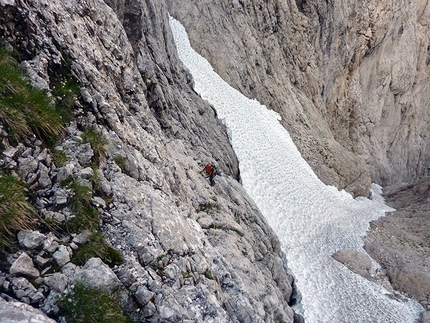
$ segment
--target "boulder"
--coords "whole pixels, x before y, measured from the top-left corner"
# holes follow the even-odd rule
[[[58,264],[58,265],[63,266],[70,261],[70,254],[69,250],[66,246],[62,245],[59,245],[58,249],[54,253],[52,257]]]
[[[48,275],[44,277],[44,282],[48,287],[57,292],[62,293],[65,291],[68,281],[67,276],[63,274],[59,273],[53,273],[55,274]]]
[[[372,261],[369,255],[364,252],[348,249],[342,249],[332,255],[333,258],[343,264],[353,272],[362,276],[366,278],[370,278],[370,272],[372,268]]]
[[[10,274],[13,275],[21,275],[26,276],[31,278],[35,278],[39,277],[40,273],[39,272],[35,267],[32,260],[28,255],[27,253],[23,252],[22,252],[20,256],[12,263],[10,270]]]
[[[39,310],[29,305],[23,303],[17,302],[8,302],[4,300],[0,296],[0,319],[2,322],[13,323],[55,323],[55,321],[47,316]]]
[[[28,249],[34,249],[42,245],[44,241],[46,238],[46,236],[38,231],[37,231],[24,230],[17,233],[18,240],[21,246]]]

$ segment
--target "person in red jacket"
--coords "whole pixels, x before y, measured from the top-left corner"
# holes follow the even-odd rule
[[[211,186],[214,186],[215,184],[214,177],[215,177],[217,173],[217,169],[216,168],[213,164],[209,163],[199,172],[202,173],[206,173],[207,176],[205,177],[209,177],[210,182]]]

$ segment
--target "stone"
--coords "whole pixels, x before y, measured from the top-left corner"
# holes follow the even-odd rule
[[[2,153],[4,156],[12,159],[18,151],[18,148],[14,147],[9,147],[9,148],[3,151]]]
[[[93,177],[94,173],[93,169],[91,167],[87,167],[83,169],[82,169],[78,172],[78,176],[79,176],[84,179],[91,179]]]
[[[69,163],[64,166],[59,168],[57,174],[57,183],[61,183],[63,181],[72,177],[75,167],[73,164]]]
[[[46,238],[46,236],[38,231],[23,230],[23,231],[18,232],[17,236],[19,241],[20,245],[28,249],[34,249],[42,245],[44,241]]]
[[[74,237],[73,240],[74,243],[81,245],[89,241],[91,234],[92,233],[88,230],[84,230],[79,234]]]
[[[34,262],[39,268],[43,268],[49,263],[49,259],[44,258],[39,255],[38,255],[34,258]]]
[[[151,302],[147,303],[145,307],[144,307],[142,311],[145,318],[148,318],[152,316],[156,313],[157,310],[155,305]]]
[[[360,252],[355,250],[347,249],[342,249],[331,256],[338,261],[343,264],[352,271],[362,276],[367,278],[370,276],[370,272],[372,267],[372,262],[370,256],[364,252]]]
[[[65,221],[66,218],[64,214],[58,212],[50,211],[47,211],[43,212],[45,219],[51,219],[56,220],[56,221],[61,223]],[[60,202],[62,202],[57,204],[66,204],[64,203],[66,202],[62,203],[63,201],[60,197]],[[67,198],[66,199],[67,201]]]
[[[62,190],[56,190],[54,194],[54,203],[57,205],[62,205],[67,203],[68,199],[68,195],[66,191],[61,189]]]
[[[51,319],[39,310],[29,305],[22,303],[17,302],[13,302],[0,301],[0,317],[3,322],[14,323],[55,323],[54,319]]]
[[[100,288],[106,288],[107,290],[114,291],[121,287],[122,285],[118,278],[108,265],[104,264],[100,258],[90,258],[82,268],[77,268],[74,277],[74,281],[79,282],[83,282],[88,285]]]
[[[426,311],[425,313],[424,311],[421,321],[421,323],[430,323],[430,311]]]
[[[54,253],[52,256],[54,260],[59,264],[57,265],[63,266],[70,261],[70,255],[69,251],[67,247],[63,245],[59,245],[58,249]]]
[[[51,275],[49,275],[44,277],[44,282],[48,287],[57,292],[62,293],[65,291],[68,281],[67,276],[63,274],[59,273],[55,273]]]
[[[104,209],[106,209],[106,203],[104,199],[100,197],[94,196],[91,201],[92,205],[97,206],[95,207],[100,207]]]
[[[10,269],[10,274],[13,275],[23,275],[31,278],[35,278],[39,277],[40,273],[39,272],[34,266],[32,259],[24,252],[18,257],[18,259],[13,262]]]
[[[54,234],[50,233],[51,234],[48,234],[46,239],[44,241],[44,245],[43,249],[48,252],[52,253],[56,251],[59,245],[59,244],[57,241],[57,239]]]
[[[49,174],[49,168],[43,164],[39,162],[38,172],[39,174],[38,183],[41,188],[47,188],[52,186],[52,183]]]
[[[88,143],[86,144],[80,145],[78,149],[77,156],[80,164],[83,165],[88,165],[91,161],[92,157],[94,156],[94,152],[92,149],[90,144]]]
[[[154,298],[155,294],[144,287],[140,285],[134,295],[136,299],[136,300],[140,306],[145,306]]]
[[[27,175],[27,174],[36,172],[38,167],[38,161],[33,158],[32,156],[29,156],[25,158],[18,158],[19,166],[18,172],[22,175],[28,176]]]

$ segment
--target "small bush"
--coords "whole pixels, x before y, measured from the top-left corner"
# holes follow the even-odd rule
[[[25,186],[19,179],[9,175],[4,175],[0,174],[0,245],[10,245],[10,240],[14,235],[18,231],[30,229],[34,226],[34,221],[36,217],[36,212],[28,201],[24,193]]]
[[[207,269],[204,274],[206,278],[207,278],[211,280],[212,280],[214,279],[213,274],[211,270]]]
[[[84,265],[89,259],[95,257],[99,257],[102,261],[110,266],[119,265],[123,263],[123,259],[120,253],[105,242],[102,235],[98,232],[94,232],[91,236],[89,241],[81,246],[81,247],[74,251],[72,259],[73,263],[80,266]]]
[[[72,292],[59,303],[60,315],[65,317],[68,323],[125,323],[129,322],[122,312],[121,308],[118,301],[113,296],[101,289],[86,286],[82,283],[78,283]]]

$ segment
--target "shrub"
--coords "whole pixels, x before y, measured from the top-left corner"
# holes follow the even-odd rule
[[[89,259],[95,257],[99,257],[102,261],[110,266],[119,265],[123,263],[123,259],[120,253],[105,242],[103,236],[98,232],[94,232],[91,236],[88,242],[84,244],[73,253],[72,262],[77,265],[81,266],[85,264]]]
[[[60,315],[64,316],[68,323],[124,323],[129,322],[122,312],[122,311],[118,301],[111,295],[107,292],[101,289],[86,286],[82,283],[78,283],[70,294],[61,301],[59,305],[60,309]]]
[[[11,237],[18,231],[30,229],[34,226],[33,222],[36,217],[36,212],[28,201],[24,193],[25,186],[19,179],[9,175],[4,175],[0,173],[0,245],[7,246],[10,244]]]
[[[57,108],[51,99],[42,91],[31,86],[29,80],[21,70],[16,62],[7,51],[0,47],[0,119],[6,126],[9,133],[12,138],[17,139],[25,138],[29,134],[34,133],[40,138],[45,141],[52,136],[58,136],[63,130],[63,121],[64,109]]]

